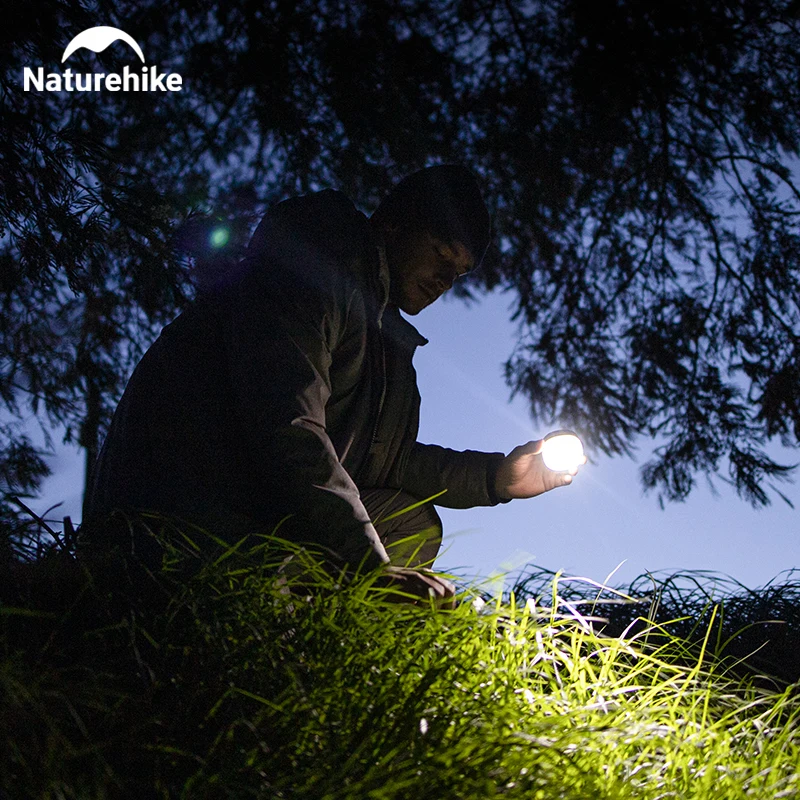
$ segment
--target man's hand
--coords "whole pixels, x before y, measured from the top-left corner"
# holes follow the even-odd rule
[[[404,602],[417,605],[421,604],[427,605],[432,598],[438,607],[451,609],[455,608],[455,585],[441,576],[427,570],[416,568],[409,568],[390,565],[386,567],[384,576],[380,580],[379,585],[397,591],[387,593],[386,599],[392,602]]]
[[[495,481],[495,489],[499,499],[512,499],[533,497],[555,488],[571,484],[572,477],[577,473],[577,468],[565,473],[552,471],[545,466],[541,455],[543,440],[534,440],[513,449],[504,459],[499,466]]]

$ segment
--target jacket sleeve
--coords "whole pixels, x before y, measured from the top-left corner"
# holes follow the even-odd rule
[[[223,325],[235,409],[258,473],[256,482],[266,494],[261,501],[266,508],[280,508],[291,514],[281,530],[287,538],[321,544],[353,566],[363,562],[369,569],[389,560],[359,496],[359,490],[341,464],[325,428],[326,404],[331,393],[329,373],[333,351],[345,333],[359,295],[337,273],[327,254],[309,242],[290,238],[275,250],[274,244],[251,252],[249,258],[258,262],[253,278],[239,283]]]
[[[476,506],[492,506],[500,502],[494,491],[494,480],[499,466],[504,457],[502,452],[489,453],[474,451],[456,451],[436,445],[416,443],[412,446],[403,474],[401,487],[422,500],[446,489],[444,494],[434,500],[435,505],[452,508],[470,508]]]

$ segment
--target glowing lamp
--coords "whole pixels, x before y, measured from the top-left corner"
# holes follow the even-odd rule
[[[585,462],[583,445],[577,435],[570,431],[560,430],[548,434],[544,439],[542,450],[542,455],[545,466],[553,471],[566,472],[576,469]]]

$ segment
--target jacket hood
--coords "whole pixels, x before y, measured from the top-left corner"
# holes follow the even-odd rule
[[[328,189],[283,201],[271,207],[256,229],[248,247],[248,254],[261,253],[268,249],[289,254],[299,249],[316,251],[319,259],[348,265],[359,282],[368,286],[376,301],[376,322],[381,325],[389,302],[390,276],[384,238],[374,231],[366,215],[359,211],[348,197],[340,191]],[[392,325],[392,333],[409,345],[420,346],[428,342],[411,323],[398,314],[399,323]],[[253,269],[270,268],[253,263]]]

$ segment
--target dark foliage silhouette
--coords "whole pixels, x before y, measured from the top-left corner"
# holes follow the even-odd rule
[[[668,500],[684,500],[700,475],[721,475],[752,505],[765,505],[792,471],[763,451],[770,438],[796,448],[800,435],[800,283],[796,160],[800,143],[800,35],[796,2],[648,3],[572,0],[494,4],[468,2],[211,4],[135,2],[91,4],[13,2],[0,35],[0,256],[4,308],[0,317],[0,393],[9,419],[0,426],[2,514],[11,526],[24,524],[8,498],[33,494],[47,465],[14,422],[29,416],[60,425],[85,448],[89,467],[129,372],[157,330],[192,298],[198,275],[206,281],[230,266],[266,205],[286,195],[330,185],[344,190],[368,212],[395,179],[427,163],[460,160],[481,176],[495,217],[495,248],[462,292],[473,296],[498,286],[515,290],[519,343],[505,365],[509,386],[527,397],[537,419],[555,419],[581,432],[590,450],[629,455],[642,435],[660,444],[642,471],[643,484]],[[135,37],[149,62],[184,75],[184,91],[170,94],[22,91],[24,66],[58,70],[64,46],[77,32],[98,24],[117,25]],[[99,54],[81,50],[67,62],[76,71],[121,71],[131,51],[116,45]],[[207,253],[208,225],[230,224],[230,244]]]

